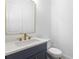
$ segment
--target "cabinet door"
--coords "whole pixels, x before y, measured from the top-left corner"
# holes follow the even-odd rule
[[[32,56],[26,59],[47,59],[46,54],[46,52],[43,52],[43,51],[39,53]]]
[[[47,59],[46,52],[40,52],[42,53],[38,53],[38,56],[37,54],[36,59]]]
[[[33,56],[32,56],[28,58],[25,59],[36,59],[36,55],[35,55]]]

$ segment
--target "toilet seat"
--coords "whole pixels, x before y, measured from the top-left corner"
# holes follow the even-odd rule
[[[47,52],[49,52],[47,53],[53,57],[61,57],[62,55],[62,51],[56,48],[49,48]]]

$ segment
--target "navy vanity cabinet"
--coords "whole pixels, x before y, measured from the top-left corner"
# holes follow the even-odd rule
[[[5,55],[5,59],[47,59],[46,55],[47,47],[47,43],[43,43],[43,44],[38,45],[30,48],[28,49],[23,50],[10,55],[6,56]]]

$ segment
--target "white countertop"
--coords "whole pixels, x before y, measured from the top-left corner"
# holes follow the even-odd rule
[[[6,46],[5,49],[5,54],[6,56],[20,51],[26,49],[36,46],[43,43],[47,42],[49,39],[45,39],[37,38],[32,38],[31,40],[21,41],[23,42],[18,41],[14,41],[6,42],[5,45]]]

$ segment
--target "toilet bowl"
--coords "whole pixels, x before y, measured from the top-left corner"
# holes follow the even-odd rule
[[[62,51],[60,49],[56,48],[49,48],[47,51],[48,54],[53,58],[58,59],[62,59]]]

